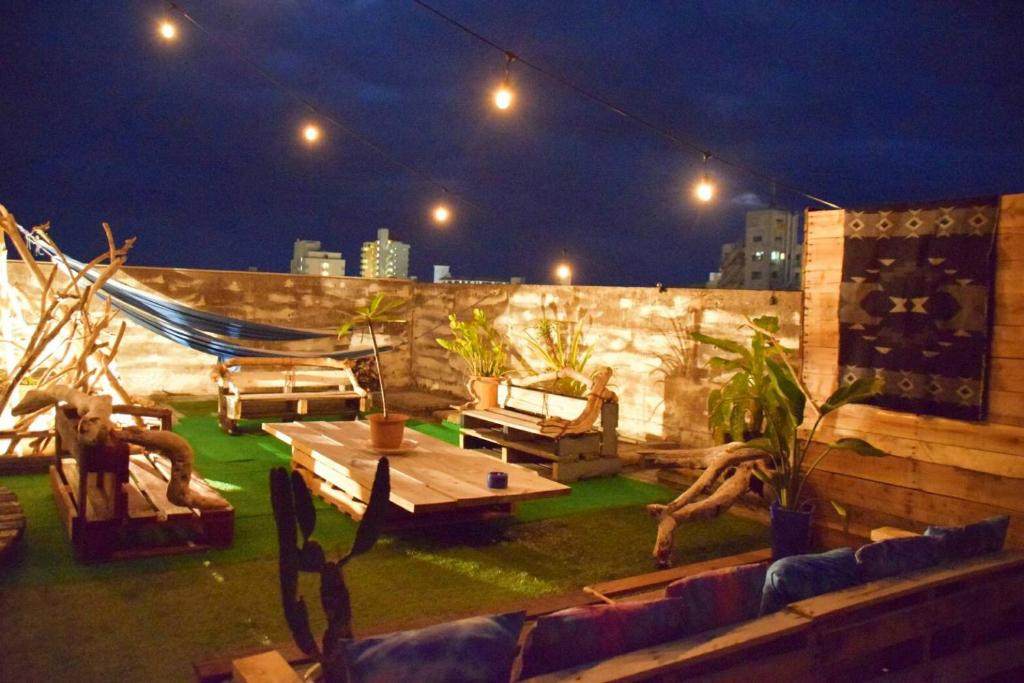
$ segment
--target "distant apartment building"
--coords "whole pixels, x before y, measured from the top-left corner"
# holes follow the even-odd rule
[[[293,249],[293,257],[290,263],[290,273],[330,276],[345,276],[345,261],[341,252],[322,251],[320,241],[304,240],[296,240]]]
[[[409,261],[410,245],[390,239],[388,228],[380,228],[377,233],[377,240],[373,242],[364,242],[362,247],[361,264],[361,276],[368,278],[400,278],[407,279],[409,275]]]
[[[799,289],[801,285],[802,244],[799,240],[799,214],[773,208],[749,211],[746,215],[744,240],[723,245],[719,271],[710,274],[708,286],[722,288],[765,289],[770,290]]]

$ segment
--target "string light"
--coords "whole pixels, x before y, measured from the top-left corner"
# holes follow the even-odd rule
[[[494,93],[494,104],[500,110],[506,110],[511,107],[514,97],[514,92],[511,88],[510,77],[510,68],[512,63],[515,59],[515,55],[510,52],[506,52],[506,60],[504,76],[502,83]]]
[[[177,36],[177,26],[172,22],[168,20],[162,20],[158,27],[158,34],[164,39],[168,41],[174,40]]]
[[[302,130],[302,136],[306,142],[312,145],[318,143],[322,134],[319,126],[313,123],[307,123]]]
[[[441,225],[445,224],[451,219],[451,210],[446,204],[441,203],[434,206],[432,213],[434,222]]]
[[[451,16],[439,10],[424,0],[412,0],[415,4],[452,26],[491,48],[508,56],[514,54],[515,60],[537,73],[584,98],[588,99],[616,114],[631,121],[650,132],[667,140],[678,147],[692,151],[703,152],[702,146],[658,125],[634,112],[582,86],[547,66],[510,50]],[[769,173],[740,162],[716,156],[718,162],[751,176],[765,180],[806,198],[834,209],[841,209],[839,205],[804,191],[792,185],[783,183]],[[713,186],[710,194],[714,194]]]
[[[572,269],[567,259],[565,249],[562,250],[561,260],[557,265],[555,269],[555,275],[561,284],[567,285],[571,284],[572,274]]]
[[[694,188],[694,194],[697,199],[702,202],[708,202],[714,197],[715,185],[710,181],[707,169],[708,162],[711,157],[711,152],[704,152],[703,157],[704,167],[701,179]]]

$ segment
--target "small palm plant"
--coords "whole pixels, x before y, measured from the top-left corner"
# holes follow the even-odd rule
[[[400,316],[396,315],[397,310],[403,306],[404,302],[400,299],[389,297],[382,292],[376,294],[366,306],[355,309],[347,321],[343,322],[338,332],[338,338],[342,337],[354,327],[365,327],[369,330],[374,361],[380,386],[382,410],[384,417],[388,418],[388,412],[384,379],[381,371],[379,349],[376,336],[375,325],[379,327],[383,323],[404,321]]]
[[[532,325],[532,334],[528,332],[524,333],[528,344],[542,360],[546,370],[555,371],[567,368],[586,375],[585,369],[592,355],[592,349],[584,340],[586,324],[582,321],[572,323],[545,318]],[[583,396],[589,388],[583,383],[573,378],[560,378],[552,383],[552,389],[559,393],[575,396]],[[528,374],[537,374],[524,360]]]

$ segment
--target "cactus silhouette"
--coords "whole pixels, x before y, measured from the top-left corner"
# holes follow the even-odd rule
[[[311,538],[316,526],[316,513],[310,493],[302,477],[296,472],[289,473],[282,467],[273,468],[270,473],[271,498],[278,536],[279,552],[279,573],[282,602],[286,620],[296,643],[302,651],[322,665],[325,678],[329,683],[340,683],[348,680],[342,649],[337,647],[341,639],[352,638],[350,597],[342,569],[349,560],[370,550],[379,538],[386,519],[390,491],[389,464],[387,458],[381,458],[378,463],[366,511],[357,528],[354,543],[348,553],[334,561],[328,561],[321,544]],[[320,574],[320,603],[327,619],[327,627],[319,646],[311,630],[307,605],[298,588],[300,572]]]

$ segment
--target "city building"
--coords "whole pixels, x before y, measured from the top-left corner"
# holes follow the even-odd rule
[[[749,211],[746,215],[744,240],[723,245],[719,270],[709,274],[708,287],[779,290],[799,289],[801,285],[802,246],[799,236],[799,214],[772,208]]]
[[[293,249],[293,257],[290,263],[290,273],[330,276],[345,276],[345,261],[341,252],[322,251],[320,241],[306,240],[296,240]]]
[[[377,241],[363,243],[361,257],[361,276],[369,278],[409,278],[409,263],[410,245],[390,239],[388,228],[380,228],[377,233]]]

